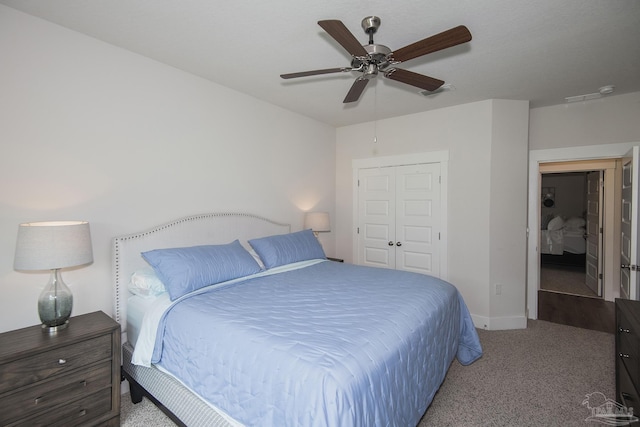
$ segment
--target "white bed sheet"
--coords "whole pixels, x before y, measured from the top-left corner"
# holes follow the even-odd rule
[[[577,230],[573,231],[565,229],[558,230],[541,230],[540,239],[540,253],[544,254],[561,255],[565,252],[576,254],[582,254],[586,253],[586,241],[584,237],[584,231]]]
[[[564,251],[575,254],[582,254],[586,253],[586,241],[584,235],[584,231],[569,231],[565,230],[564,235]]]
[[[562,255],[564,251],[564,241],[563,234],[562,230],[541,230],[540,239],[540,253],[545,254]]]
[[[143,322],[144,316],[153,304],[156,298],[147,298],[132,294],[131,293],[127,301],[127,330],[128,332],[127,337],[132,347],[135,347]]]

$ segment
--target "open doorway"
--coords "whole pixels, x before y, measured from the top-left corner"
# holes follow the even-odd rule
[[[615,236],[618,230],[615,219],[619,216],[615,199],[620,182],[619,175],[619,161],[615,159],[539,163],[539,192],[541,196],[538,213],[540,234],[539,239],[538,275],[539,279],[537,319],[603,331],[610,331],[614,321],[612,300],[616,297],[614,276],[616,272]]]
[[[603,226],[605,231],[612,230],[614,232],[606,232],[603,247],[604,279],[603,299],[583,298],[595,302],[606,302],[613,306],[613,300],[620,296],[620,264],[621,230],[619,222],[621,217],[621,197],[622,179],[621,168],[621,160],[633,147],[640,144],[639,142],[547,149],[531,150],[529,154],[528,214],[527,227],[528,240],[527,247],[527,318],[538,319],[540,258],[539,244],[541,220],[540,215],[541,193],[541,173],[552,172],[572,172],[577,170],[560,169],[563,164],[578,161],[586,163],[592,162],[596,164],[581,170],[592,170],[605,169],[605,193]],[[542,165],[559,165],[557,170],[540,170]],[[599,166],[602,161],[608,162],[609,166]]]
[[[602,238],[603,234],[602,219],[602,203],[604,186],[602,170],[555,173],[542,173],[541,182],[542,186],[540,212],[541,223],[540,240],[540,290],[590,297],[602,298]]]

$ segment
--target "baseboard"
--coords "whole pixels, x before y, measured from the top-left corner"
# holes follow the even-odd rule
[[[526,316],[492,317],[488,317],[475,315],[471,315],[475,327],[480,329],[493,330],[527,329],[527,320]]]

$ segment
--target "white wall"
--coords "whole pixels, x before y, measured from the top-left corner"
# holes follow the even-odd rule
[[[491,305],[492,279],[502,281],[504,291],[500,301],[502,308],[493,308],[499,317],[515,317],[521,326],[525,311],[525,242],[526,204],[526,167],[528,108],[528,102],[490,100],[380,121],[338,128],[336,151],[336,214],[337,222],[336,253],[340,257],[352,262],[353,235],[352,178],[352,160],[376,157],[447,150],[449,154],[448,169],[448,262],[449,281],[456,285],[464,297],[477,325],[481,327],[507,327],[508,321],[489,324],[493,316]],[[491,262],[492,257],[502,257],[503,265]],[[503,198],[494,200],[492,185]],[[374,127],[377,131],[377,143],[373,142]],[[519,229],[521,234],[512,235],[514,229]],[[497,223],[502,223],[504,227],[492,227]],[[491,207],[494,202],[501,208]],[[518,250],[512,251],[514,245]]]
[[[74,315],[99,310],[112,314],[111,257],[111,237],[147,228],[181,216],[214,211],[246,211],[292,224],[294,230],[302,228],[302,210],[318,209],[334,213],[335,194],[335,129],[151,60],[10,9],[0,5],[0,161],[0,290],[0,332],[38,323],[36,300],[49,274],[14,272],[13,257],[18,224],[22,222],[59,219],[81,219],[91,222],[95,263],[87,267],[62,272],[74,293]],[[328,254],[333,255],[334,233],[323,233],[323,245]]]
[[[526,273],[526,237],[527,175],[529,102],[515,101],[493,100],[493,108],[491,157],[490,218],[490,290],[490,315],[489,324],[491,329],[507,329],[517,327],[526,327],[526,287],[524,286]]]
[[[529,149],[535,150],[585,146],[631,142],[640,140],[640,92],[607,96],[596,100],[531,109],[530,118]]]
[[[541,204],[541,219],[549,215],[554,216],[561,216],[567,218],[576,216],[583,217],[586,210],[586,172],[584,173],[547,173],[542,175],[542,187],[551,187],[555,189],[555,203],[553,207],[548,208]]]

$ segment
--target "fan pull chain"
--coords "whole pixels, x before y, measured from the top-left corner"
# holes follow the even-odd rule
[[[374,137],[373,142],[377,144],[377,85],[378,87],[377,81],[374,85]]]

